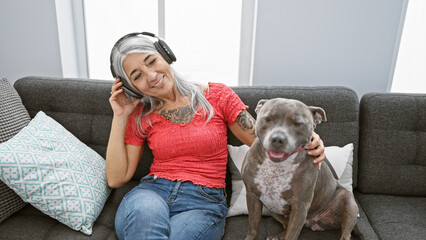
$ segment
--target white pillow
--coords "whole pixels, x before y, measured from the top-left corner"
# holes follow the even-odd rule
[[[24,201],[29,203],[44,213],[75,230],[91,235],[93,225],[100,213],[111,191],[107,185],[105,173],[105,160],[93,150],[80,141],[62,126],[43,112],[39,112],[30,123],[11,139],[0,145],[0,179],[17,193]]]
[[[249,148],[247,145],[242,145],[238,147],[228,145],[228,151],[231,157],[232,161],[230,165],[230,170],[232,177],[232,191],[230,203],[230,208],[229,206],[227,217],[235,216],[237,215],[248,214],[246,203],[246,189],[243,181],[241,175],[241,169],[244,158]],[[262,215],[270,215],[269,211],[264,206]]]
[[[353,190],[352,185],[353,181],[352,177],[353,155],[353,147],[354,149],[352,142],[342,147],[335,146],[331,146],[325,147],[325,153],[329,162],[330,162],[334,169],[338,177],[338,181],[341,185],[347,189],[352,192]]]
[[[232,160],[229,166],[232,177],[232,192],[230,204],[227,217],[230,217],[243,214],[248,214],[246,202],[246,191],[245,186],[241,177],[241,167],[245,156],[249,148],[246,144],[238,147],[228,145],[228,151]],[[350,191],[352,191],[352,173],[353,151],[353,144],[351,143],[341,147],[333,146],[325,147],[325,152],[329,161],[335,170],[339,178],[339,183],[344,187]],[[262,215],[270,215],[269,211],[264,206]]]

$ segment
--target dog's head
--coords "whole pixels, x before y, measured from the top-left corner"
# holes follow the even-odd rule
[[[264,100],[260,100],[255,110],[257,114],[256,125],[256,135],[267,152],[269,157],[273,161],[282,161],[286,159],[295,152],[299,150],[311,141],[311,138],[316,125],[326,120],[326,115],[324,110],[319,107],[308,106],[301,102],[293,99],[275,98],[276,99]]]

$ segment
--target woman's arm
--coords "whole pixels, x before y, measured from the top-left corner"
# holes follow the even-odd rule
[[[111,89],[111,96],[109,101],[114,112],[109,141],[107,146],[106,163],[106,176],[109,187],[115,188],[120,187],[130,180],[136,170],[140,158],[143,151],[143,146],[138,146],[126,144],[124,141],[127,123],[128,119],[130,115],[138,105],[138,100],[130,102],[121,89],[122,81],[121,83],[117,78]]]
[[[247,110],[242,110],[235,121],[229,127],[232,133],[242,142],[248,146],[252,145],[256,138],[255,133],[255,120]]]
[[[107,148],[106,161],[106,176],[108,184],[111,188],[116,188],[120,187],[126,183],[131,179],[135,172],[139,161],[143,151],[143,146],[139,146],[135,145],[125,144],[124,140],[124,136],[126,128],[127,119],[122,119],[114,117],[113,120],[110,136]]]

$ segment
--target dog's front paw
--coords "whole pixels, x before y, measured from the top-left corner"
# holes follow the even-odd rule
[[[280,240],[278,236],[271,236],[266,239],[268,240]]]
[[[248,235],[247,235],[245,239],[246,240],[255,240],[256,238],[256,237]]]
[[[285,232],[282,232],[282,233],[275,235],[270,236],[266,239],[269,240],[285,240]]]

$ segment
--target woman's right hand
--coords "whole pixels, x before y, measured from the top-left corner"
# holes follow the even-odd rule
[[[140,99],[135,99],[135,100],[131,102],[127,97],[124,92],[120,87],[121,87],[123,83],[121,82],[119,78],[117,78],[114,82],[111,89],[111,95],[109,99],[109,101],[114,113],[114,115],[119,116],[126,116],[130,115],[138,104],[139,103]]]

